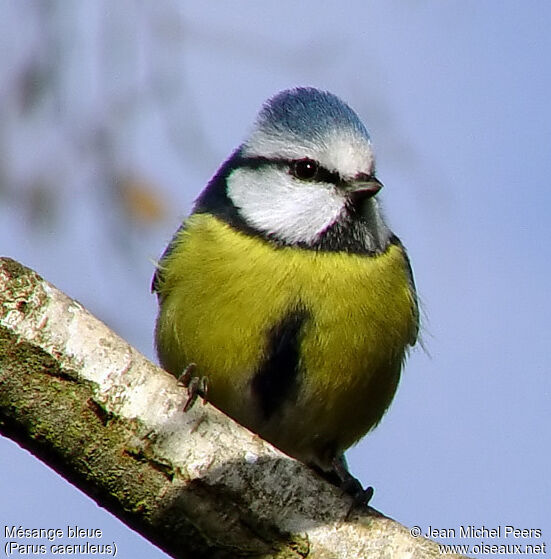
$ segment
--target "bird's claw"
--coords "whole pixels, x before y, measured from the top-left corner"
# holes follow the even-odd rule
[[[206,399],[208,384],[208,378],[205,376],[197,376],[193,374],[197,368],[195,363],[190,363],[178,378],[178,383],[188,388],[188,398],[184,406],[183,411],[186,412],[193,406],[198,397],[200,397],[204,400]]]
[[[349,519],[354,510],[367,507],[374,493],[373,487],[369,486],[364,489],[361,484],[348,470],[345,464],[344,457],[341,456],[333,460],[332,465],[336,474],[340,481],[340,488],[346,493],[352,497],[353,501],[351,506],[346,515],[345,520]]]

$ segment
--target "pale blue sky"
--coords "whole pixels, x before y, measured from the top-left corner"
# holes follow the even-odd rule
[[[164,112],[149,104],[130,122],[114,110],[108,122],[117,140],[116,158],[154,180],[174,210],[162,225],[132,235],[129,251],[122,258],[99,216],[110,211],[109,204],[88,188],[96,179],[93,166],[64,173],[61,217],[40,235],[30,233],[16,203],[0,208],[0,251],[27,264],[93,311],[151,358],[155,301],[148,291],[153,259],[157,257],[208,178],[245,135],[262,101],[280,89],[295,85],[316,85],[340,95],[360,114],[373,137],[383,189],[381,194],[390,223],[408,248],[426,315],[423,332],[427,352],[414,350],[395,401],[379,428],[349,453],[351,469],[364,483],[375,486],[374,507],[408,526],[512,525],[543,530],[542,540],[551,545],[551,483],[550,478],[551,370],[550,226],[551,66],[551,4],[544,1],[378,1],[364,2],[231,2],[175,8],[172,2],[154,4],[179,13],[186,40],[177,49],[155,41],[155,32],[171,34],[170,21],[149,8],[133,11],[133,2],[90,2],[67,12],[67,22],[77,21],[64,63],[69,65],[62,99],[72,123],[111,115],[103,104],[110,91],[147,80],[149,57],[162,60],[155,83],[162,88],[164,78],[184,85],[185,105],[168,98]],[[116,541],[123,556],[165,557],[13,443],[0,440],[0,518],[10,525],[62,527],[69,524],[103,528],[106,542]],[[57,161],[42,139],[51,133],[37,120],[21,126],[12,117],[6,137],[12,141],[14,176],[23,175],[28,161],[54,174],[71,166]],[[31,43],[36,27],[13,8],[0,24],[2,47]],[[105,28],[128,38],[127,46],[111,53],[106,66],[94,53],[93,38]],[[0,65],[0,84],[8,82],[13,56]],[[125,66],[125,55],[141,54]]]

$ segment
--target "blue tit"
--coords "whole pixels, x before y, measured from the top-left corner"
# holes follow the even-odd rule
[[[212,404],[289,455],[303,461],[353,493],[358,493],[357,482],[347,471],[342,453],[378,424],[393,399],[408,349],[416,343],[418,332],[418,304],[411,267],[404,246],[386,223],[376,196],[383,185],[375,176],[375,163],[370,136],[356,113],[335,95],[312,88],[296,88],[281,92],[265,103],[248,138],[223,163],[197,199],[192,214],[183,222],[159,261],[152,285],[160,303],[156,327],[156,346],[162,367],[178,376],[193,362],[198,374],[208,378],[208,399]]]

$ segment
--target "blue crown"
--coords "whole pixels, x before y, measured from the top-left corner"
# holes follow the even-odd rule
[[[311,140],[323,137],[336,130],[346,130],[369,141],[369,133],[355,112],[345,103],[336,96],[328,92],[312,88],[301,87],[282,91],[266,102],[258,116],[257,125],[268,133],[289,134]]]

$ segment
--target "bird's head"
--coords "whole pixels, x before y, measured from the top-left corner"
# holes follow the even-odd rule
[[[390,233],[384,222],[375,197],[382,185],[374,175],[374,158],[369,134],[360,119],[350,107],[333,94],[312,88],[297,88],[284,91],[267,101],[261,110],[251,134],[224,165],[207,189],[218,188],[223,178],[226,200],[246,227],[282,244],[337,250],[380,252],[387,246]],[[213,197],[211,193],[202,195],[198,202],[198,208],[208,209],[208,200],[220,200],[220,195]]]

